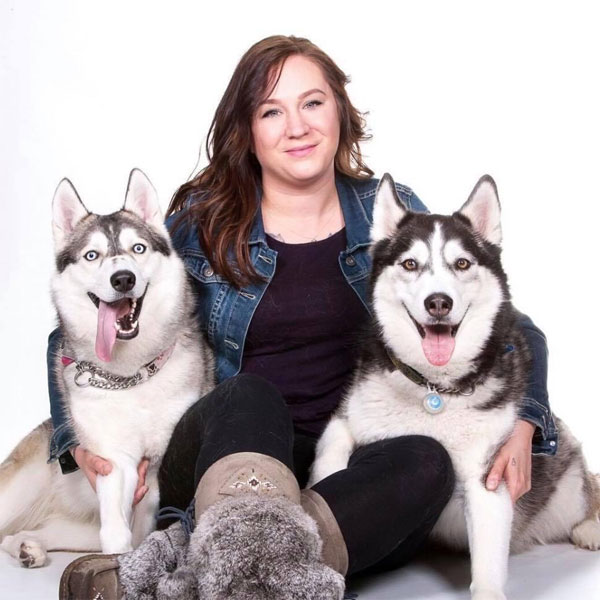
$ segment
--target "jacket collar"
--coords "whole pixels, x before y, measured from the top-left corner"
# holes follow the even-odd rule
[[[351,178],[336,172],[335,183],[345,221],[347,245],[346,252],[352,252],[359,247],[370,245],[370,229],[371,225],[363,204],[360,200],[356,190],[352,184]],[[261,206],[262,190],[261,186],[257,186],[257,209],[249,240],[250,245],[258,243],[268,246],[262,220]]]

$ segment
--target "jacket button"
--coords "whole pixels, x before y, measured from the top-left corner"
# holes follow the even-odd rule
[[[211,277],[214,273],[213,269],[210,267],[206,267],[203,272],[204,276],[209,277]]]
[[[356,261],[353,256],[350,255],[346,257],[345,261],[348,266],[354,266],[356,263]]]

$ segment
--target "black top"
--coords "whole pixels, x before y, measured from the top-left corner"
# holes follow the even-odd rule
[[[277,252],[275,275],[266,290],[251,320],[245,343],[241,372],[258,374],[276,385],[287,402],[297,431],[319,436],[340,401],[358,357],[357,333],[369,316],[359,297],[345,280],[338,262],[340,252],[346,248],[345,228],[325,239],[304,244],[286,244],[269,236],[269,246]]]

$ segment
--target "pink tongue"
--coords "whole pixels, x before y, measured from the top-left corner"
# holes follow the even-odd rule
[[[108,304],[100,300],[98,311],[97,334],[95,348],[96,353],[99,359],[105,362],[110,362],[113,348],[116,340],[117,332],[115,328],[115,324],[117,320],[129,312],[130,305],[128,299],[124,299],[119,301]]]
[[[451,334],[449,328],[442,333],[438,333],[432,327],[425,327],[425,337],[422,341],[422,345],[425,356],[430,363],[436,366],[443,366],[450,360],[455,346],[455,339]]]

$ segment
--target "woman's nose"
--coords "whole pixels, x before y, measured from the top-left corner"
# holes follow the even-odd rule
[[[305,119],[300,111],[293,111],[288,113],[286,125],[286,135],[293,138],[300,137],[306,134],[309,130],[309,126]]]

